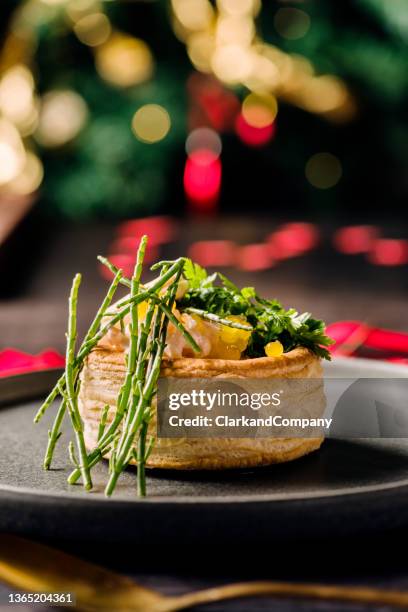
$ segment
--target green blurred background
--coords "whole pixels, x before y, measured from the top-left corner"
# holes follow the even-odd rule
[[[404,0],[281,1],[241,0],[106,1],[92,0],[2,0],[0,161],[0,188],[2,194],[24,196],[40,189],[39,207],[45,214],[78,220],[133,217],[164,212],[181,213],[188,209],[187,200],[198,200],[198,206],[232,213],[256,210],[272,214],[316,214],[321,217],[364,219],[373,215],[405,215],[408,186],[406,163],[408,156],[408,3]],[[212,131],[197,135],[196,150],[208,147],[222,163],[222,181],[211,186],[189,185],[185,140],[192,131],[204,127]]]

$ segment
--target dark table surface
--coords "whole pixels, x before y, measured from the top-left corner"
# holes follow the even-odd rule
[[[216,542],[210,542],[206,551],[191,549],[168,551],[161,559],[160,551],[149,556],[145,552],[94,543],[57,541],[50,543],[97,561],[132,576],[140,583],[168,593],[178,593],[242,579],[279,579],[324,581],[401,588],[408,588],[408,569],[404,554],[408,533],[380,533],[374,538],[355,538],[351,541],[339,541],[334,533],[332,541],[254,542],[250,550],[242,550],[237,542],[223,544],[222,551]],[[84,274],[80,296],[80,332],[83,333],[106,289],[95,258],[98,253],[108,254],[115,228],[108,224],[59,227],[37,220],[21,238],[17,237],[11,250],[0,261],[0,273],[10,281],[10,288],[3,280],[0,303],[0,349],[10,346],[34,353],[50,346],[63,352],[67,309],[67,297],[72,276],[79,270]],[[309,311],[329,322],[344,319],[363,320],[370,324],[408,331],[408,280],[406,267],[393,268],[372,266],[361,256],[344,256],[334,251],[331,244],[333,226],[321,226],[323,240],[318,249],[303,257],[285,261],[268,271],[251,274],[230,269],[225,272],[240,285],[256,285],[259,291],[269,297],[277,297],[286,305]],[[268,219],[254,221],[247,219],[188,222],[182,224],[178,242],[165,247],[160,255],[164,258],[184,254],[189,243],[201,239],[231,238],[243,243],[260,241],[276,224]],[[214,604],[210,610],[273,611],[309,610],[344,611],[345,604],[278,601],[267,598]],[[367,608],[359,605],[348,605],[347,610],[359,611]],[[0,594],[8,588],[0,585]]]

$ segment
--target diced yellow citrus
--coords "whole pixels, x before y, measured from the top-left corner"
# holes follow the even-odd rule
[[[217,356],[217,358],[221,359],[234,360],[239,360],[241,356],[241,351],[235,346],[231,345],[223,344],[223,346],[219,348]]]
[[[280,341],[276,340],[277,341],[269,342],[265,347],[265,354],[269,357],[277,357],[283,354],[284,351],[283,346]]]
[[[211,345],[211,349],[208,357],[214,359],[240,359],[241,355],[241,352],[239,348],[233,345],[228,345],[221,341],[219,336],[212,337]]]
[[[229,327],[225,325],[221,325],[221,331],[220,338],[223,343],[230,345],[235,345],[242,351],[246,349],[251,333],[250,331]],[[235,315],[232,315],[225,317],[229,320],[239,323],[246,323],[245,317]]]
[[[248,345],[248,343],[250,334],[249,332],[249,336],[242,336],[235,339],[234,346],[236,346],[241,352],[245,351]]]
[[[220,354],[222,353],[223,346],[224,346],[222,342],[219,340],[220,339],[216,337],[212,339],[210,352],[208,356],[210,358],[220,358]]]

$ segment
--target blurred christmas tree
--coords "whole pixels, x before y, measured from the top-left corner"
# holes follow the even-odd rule
[[[262,204],[267,207],[272,189],[274,201],[282,205],[298,200],[311,205],[364,200],[361,207],[380,205],[385,199],[403,203],[407,189],[404,164],[408,153],[407,125],[405,121],[408,86],[408,3],[404,0],[346,0],[338,2],[235,0],[180,0],[164,1],[30,0],[17,6],[11,1],[6,2],[10,15],[4,30],[0,69],[0,186],[3,191],[25,195],[41,186],[43,207],[72,218],[121,217],[155,212],[163,206],[170,193],[181,191],[185,140],[190,133],[187,154],[193,159],[194,152],[208,149],[212,161],[220,155],[222,139],[223,203],[242,207],[257,192],[263,192]],[[212,195],[208,190],[208,173],[194,185],[185,173],[186,192],[203,189],[210,198],[219,187],[220,166]],[[204,126],[210,129],[193,132]]]

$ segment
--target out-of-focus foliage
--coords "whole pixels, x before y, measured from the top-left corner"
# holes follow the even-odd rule
[[[39,110],[40,126],[23,135],[23,144],[42,160],[45,170],[42,201],[48,210],[71,218],[120,217],[155,212],[167,202],[170,194],[181,193],[184,142],[191,125],[192,106],[198,102],[191,98],[187,85],[189,76],[194,69],[174,23],[171,5],[163,0],[156,2],[95,2],[93,10],[99,17],[80,23],[90,15],[75,10],[76,0],[64,1],[29,0],[12,12],[12,3],[7,3],[11,14],[3,30],[2,74],[14,63],[26,63],[33,72],[35,83],[35,103]],[[254,183],[265,207],[270,193],[278,205],[301,201],[303,207],[319,205],[335,207],[359,200],[359,205],[372,207],[387,199],[398,205],[406,196],[405,162],[408,156],[408,129],[406,121],[408,90],[408,2],[404,0],[345,0],[341,2],[284,2],[264,0],[256,21],[258,37],[290,57],[295,56],[317,74],[329,74],[343,79],[356,101],[357,111],[351,121],[335,122],[299,107],[283,96],[276,120],[276,137],[260,149],[247,147],[228,129],[223,136],[223,205],[232,208],[242,207],[254,193]],[[329,152],[341,161],[342,179],[330,189],[319,190],[305,178],[305,168],[312,157],[318,152]],[[83,100],[83,121],[77,130],[65,136],[66,120],[60,136],[55,100],[49,94],[58,90],[74,92]],[[159,105],[170,117],[169,130],[147,142],[135,136],[142,133],[132,121],[137,110],[148,104]],[[309,16],[307,31],[299,37],[281,32],[277,12],[293,7]],[[241,100],[249,92],[243,84],[222,84]],[[65,100],[61,115],[78,117],[73,105]],[[139,65],[139,72],[126,71],[133,63]],[[44,110],[47,99],[50,110],[47,116]],[[126,33],[133,39],[121,38]]]

